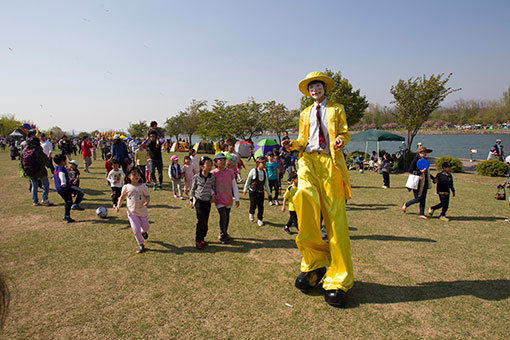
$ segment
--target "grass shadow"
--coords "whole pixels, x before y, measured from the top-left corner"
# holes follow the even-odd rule
[[[182,209],[182,207],[176,206],[171,206],[167,204],[153,204],[155,205],[149,204],[149,208],[159,208],[174,209]]]
[[[192,252],[212,253],[223,252],[246,253],[254,249],[281,249],[279,248],[293,249],[297,248],[294,240],[290,239],[280,239],[266,240],[250,238],[233,238],[229,244],[222,244],[218,242],[208,242],[207,246],[201,250],[197,250],[194,246],[185,246],[179,247],[159,240],[149,241],[147,242],[159,245],[166,249],[156,249],[150,248],[147,250],[154,252],[165,253],[182,254]]]
[[[112,190],[97,190],[89,188],[85,189],[84,188],[85,194],[85,196],[93,196],[106,195],[112,192],[110,191]]]
[[[347,307],[356,307],[362,304],[384,304],[433,300],[441,299],[458,296],[470,296],[489,301],[500,301],[510,298],[510,280],[500,279],[498,280],[449,281],[428,282],[424,282],[414,286],[393,286],[376,283],[362,282],[356,282],[348,294]]]
[[[438,242],[435,240],[426,238],[408,237],[401,236],[385,235],[351,235],[350,238],[352,240],[365,240],[388,241],[392,241],[415,242],[428,242],[433,243]]]
[[[499,217],[493,216],[495,217],[483,216],[454,216],[450,218],[453,221],[490,221],[492,222],[496,221],[505,220],[506,217]]]

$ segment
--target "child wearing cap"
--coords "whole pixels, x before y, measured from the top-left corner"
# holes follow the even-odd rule
[[[183,175],[183,172],[178,162],[179,160],[178,156],[176,155],[172,155],[171,160],[172,164],[170,165],[168,170],[168,174],[172,182],[172,186],[175,199],[179,196],[182,201],[184,198],[182,194],[181,187],[181,179]]]
[[[217,167],[211,173],[216,177],[216,183],[215,196],[216,194],[215,204],[220,217],[220,230],[219,241],[224,244],[230,242],[231,238],[228,233],[229,220],[231,208],[235,200],[235,206],[239,208],[239,194],[234,172],[230,169],[226,168],[226,157],[223,153],[219,153],[214,156],[214,165]]]
[[[297,215],[294,207],[293,200],[295,194],[297,190],[298,182],[298,178],[296,173],[292,172],[289,176],[289,180],[291,181],[291,184],[285,192],[283,201],[282,206],[282,212],[285,212],[285,206],[287,201],[289,206],[288,208],[290,217],[287,223],[282,229],[288,234],[292,234],[291,233],[289,228],[293,225],[295,225],[297,230],[299,231]]]
[[[435,210],[442,208],[439,218],[444,221],[449,221],[450,219],[446,217],[446,213],[448,209],[449,205],[450,195],[450,189],[454,198],[455,196],[455,190],[453,184],[453,178],[451,174],[451,164],[447,162],[442,164],[442,172],[437,174],[433,181],[437,184],[437,193],[440,199],[440,203],[436,205],[429,208],[429,215],[432,216]]]
[[[71,185],[78,187],[80,186],[80,172],[78,168],[78,162],[75,160],[71,160],[69,163],[68,169],[68,174],[71,181]]]
[[[270,151],[267,155],[267,161],[266,166],[268,177],[269,186],[272,192],[274,188],[274,195],[269,197],[269,202],[270,206],[279,204],[278,200],[279,188],[278,182],[279,174],[279,170],[280,166],[275,160],[274,153]]]
[[[257,218],[257,223],[259,226],[263,226],[264,200],[264,189],[268,193],[270,202],[272,200],[271,191],[266,170],[266,157],[261,156],[256,159],[256,167],[250,171],[247,177],[243,192],[244,196],[248,190],[249,192],[250,203],[249,214],[249,218],[250,222],[255,222],[254,218],[255,210],[258,209]]]

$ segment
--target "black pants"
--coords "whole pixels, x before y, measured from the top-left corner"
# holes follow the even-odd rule
[[[388,172],[382,172],[383,180],[383,185],[387,187],[390,187],[390,173]]]
[[[289,229],[294,223],[295,225],[297,230],[299,230],[298,224],[297,215],[295,211],[290,211],[289,209],[289,215],[290,213],[289,219],[286,225]]]
[[[117,205],[119,198],[121,194],[122,188],[120,187],[112,187],[112,201],[114,205]]]
[[[253,215],[257,207],[258,211],[257,216],[258,220],[263,220],[264,206],[264,192],[258,192],[250,191],[249,194],[250,202],[249,213]]]
[[[449,195],[439,194],[440,202],[440,203],[436,205],[431,207],[432,210],[436,210],[442,207],[441,216],[445,216],[446,213],[449,207],[449,200],[450,196]]]
[[[413,193],[415,198],[405,203],[405,206],[408,207],[416,203],[419,203],[419,215],[424,215],[425,211],[425,205],[426,201],[427,189],[424,189],[421,196],[417,195],[419,194],[419,190],[413,190]]]
[[[195,208],[197,217],[196,234],[196,242],[200,242],[204,240],[207,234],[208,230],[208,220],[210,215],[211,203],[210,201],[203,201],[197,199],[195,203]]]
[[[272,195],[272,200],[276,200],[278,199],[279,189],[278,180],[276,179],[274,180],[269,180],[269,186],[272,193],[273,189],[274,189],[275,192],[273,196]]]
[[[108,153],[110,153],[110,152],[109,148],[102,148],[101,151],[101,156],[103,160],[107,160],[108,158]]]
[[[59,193],[62,198],[64,199],[65,203],[65,216],[70,216],[71,206],[72,208],[73,202],[73,194],[76,194],[76,199],[74,203],[76,204],[80,204],[84,196],[84,194],[82,190],[77,189],[73,187],[70,188],[70,189],[62,193]]]
[[[162,160],[153,160],[155,159],[151,160],[150,173],[152,182],[156,185],[157,185],[156,174],[156,168],[158,172],[158,174],[159,185],[161,186],[163,182],[163,172],[162,174],[163,168],[163,164]]]
[[[222,234],[228,234],[228,230],[230,215],[231,208],[225,207],[220,207],[222,208],[218,208],[218,211],[220,219],[219,218],[220,232]]]

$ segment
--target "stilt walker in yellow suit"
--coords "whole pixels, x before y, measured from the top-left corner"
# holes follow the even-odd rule
[[[315,102],[300,114],[299,135],[297,140],[284,140],[281,145],[291,150],[301,150],[298,165],[298,189],[294,197],[294,203],[298,219],[299,231],[296,242],[302,256],[301,272],[294,285],[303,292],[308,292],[320,283],[323,278],[323,287],[326,291],[325,298],[326,302],[334,306],[344,306],[346,293],[353,286],[353,269],[350,251],[350,243],[345,205],[346,200],[351,198],[352,194],[346,165],[342,149],[350,140],[346,118],[343,106],[326,100],[326,91],[332,90],[335,84],[333,80],[321,72],[311,72],[299,84],[299,90],[304,94],[313,98]],[[321,235],[321,214],[327,231],[328,242],[323,241]]]

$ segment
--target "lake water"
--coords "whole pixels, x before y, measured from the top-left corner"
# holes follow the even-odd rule
[[[504,153],[510,156],[510,134],[504,134],[482,135],[475,134],[473,135],[418,135],[414,137],[412,150],[416,149],[417,142],[421,142],[423,146],[433,150],[430,157],[439,157],[448,155],[457,158],[470,159],[469,149],[477,149],[479,153],[473,154],[473,159],[483,160],[487,158],[488,152],[498,138],[502,140],[502,145],[509,149]],[[403,144],[400,142],[380,142],[380,148],[392,153],[396,153]],[[357,151],[365,151],[365,142],[352,142],[347,145],[348,152]],[[374,151],[378,148],[376,142],[368,142],[368,152]],[[264,138],[274,139],[278,140],[276,136],[258,136],[253,138],[255,143]],[[191,140],[195,142],[199,141],[199,137],[195,137]],[[289,135],[293,139],[297,137],[296,135]]]

